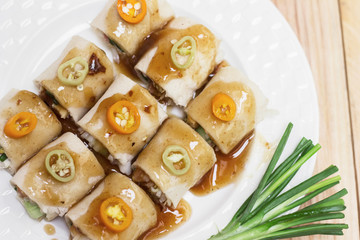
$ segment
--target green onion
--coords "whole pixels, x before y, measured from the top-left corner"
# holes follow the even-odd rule
[[[196,132],[198,132],[201,137],[210,145],[212,145],[210,146],[214,145],[212,141],[209,136],[201,126],[200,126],[196,128]]]
[[[7,155],[4,153],[0,155],[0,162],[3,162],[7,159]]]
[[[347,190],[344,189],[316,203],[292,213],[287,212],[296,208],[339,183],[341,176],[329,177],[339,170],[336,166],[331,166],[287,191],[283,191],[288,184],[296,174],[302,165],[314,155],[321,147],[319,144],[313,145],[311,140],[303,138],[290,156],[283,161],[277,168],[275,168],[285,146],[293,126],[290,122],[278,145],[266,171],[258,186],[249,198],[245,201],[225,228],[217,234],[212,236],[210,240],[217,240],[232,239],[236,240],[275,239],[287,238],[319,234],[332,235],[343,235],[343,229],[347,229],[349,225],[343,224],[319,224],[314,222],[320,221],[344,218],[344,214],[340,212],[345,210],[344,201],[340,198],[347,194]]]
[[[150,84],[151,80],[146,74],[145,74],[141,72],[140,71],[141,77],[145,82],[149,82]]]
[[[46,95],[48,95],[52,100],[55,105],[59,105],[59,103],[54,96],[55,95],[52,95],[49,91],[45,91]]]
[[[109,40],[110,44],[114,46],[121,52],[125,52],[115,41],[109,38]]]
[[[38,220],[45,216],[46,215],[42,212],[37,204],[33,202],[28,199],[23,199],[23,205],[27,212],[30,217],[34,219]]]

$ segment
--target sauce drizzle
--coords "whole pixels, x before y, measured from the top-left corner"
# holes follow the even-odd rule
[[[101,64],[99,58],[95,55],[97,54],[93,53],[90,58],[89,61],[89,75],[94,75],[100,72],[106,73],[106,68]]]
[[[245,163],[248,157],[251,147],[252,140],[254,136],[254,131],[252,131],[246,135],[240,143],[228,154],[223,154],[220,150],[216,151],[216,156],[217,160],[211,170],[205,174],[203,178],[193,187],[191,188],[191,192],[196,195],[201,196],[209,194],[226,186],[230,184],[235,182],[236,178],[239,176],[243,169]]]
[[[191,214],[191,208],[189,204],[183,198],[178,204],[177,208],[173,209],[168,207],[160,208],[162,206],[156,205],[158,217],[156,225],[152,228],[147,231],[138,238],[138,240],[147,240],[156,239],[160,237],[163,237],[177,228],[182,224],[187,221]]]
[[[47,235],[54,235],[56,232],[56,230],[54,226],[50,224],[46,224],[45,226],[44,224],[44,230]]]

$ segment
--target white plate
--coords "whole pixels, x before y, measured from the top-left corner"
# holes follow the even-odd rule
[[[259,85],[269,100],[269,107],[278,111],[277,115],[266,119],[258,126],[258,130],[269,142],[278,140],[288,122],[292,121],[295,126],[285,154],[289,153],[302,136],[318,141],[318,107],[316,94],[311,72],[302,49],[287,23],[272,4],[267,0],[206,0],[170,0],[177,15],[188,16],[209,27],[223,41],[224,55],[232,65],[244,70],[248,77]],[[104,44],[92,30],[89,24],[104,4],[106,0],[64,0],[60,1],[50,0],[2,0],[0,7],[0,96],[4,95],[12,87],[36,91],[31,81],[57,58],[68,41],[73,35],[78,34],[105,48]],[[254,158],[249,162],[239,182],[205,197],[196,197],[189,193],[184,197],[191,204],[193,212],[190,220],[179,229],[166,237],[166,239],[206,239],[226,224],[244,200],[256,185],[266,164],[259,158]],[[57,219],[51,223],[56,226],[56,234],[52,236],[46,235],[43,229],[44,221],[39,223],[29,218],[16,198],[16,193],[9,184],[10,175],[3,170],[0,174],[0,239],[68,239],[69,233],[62,219]],[[314,163],[313,159],[299,172],[296,182],[311,176]]]

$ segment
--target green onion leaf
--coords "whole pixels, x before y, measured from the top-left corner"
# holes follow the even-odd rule
[[[121,52],[125,52],[115,41],[109,38],[109,43],[114,46]]]
[[[272,234],[269,234],[268,237],[262,239],[268,240],[275,239],[279,239],[305,236],[322,234],[327,235],[343,235],[342,229],[348,229],[348,225],[344,224],[312,224],[314,225],[309,225],[293,228],[280,231],[277,232]]]
[[[319,234],[332,235],[343,235],[343,230],[349,227],[345,224],[319,224],[314,222],[320,221],[345,218],[342,212],[346,208],[342,197],[347,194],[347,190],[344,189],[316,203],[292,213],[287,213],[338,184],[341,179],[340,176],[327,178],[339,170],[336,166],[331,166],[319,173],[302,182],[296,186],[284,192],[284,189],[297,173],[302,165],[312,157],[321,147],[319,144],[313,145],[311,140],[303,138],[290,156],[283,161],[279,166],[275,168],[276,165],[284,148],[292,127],[290,122],[280,142],[258,187],[243,204],[239,209],[226,227],[217,234],[211,237],[212,240],[238,240],[279,239]]]
[[[263,177],[261,180],[259,185],[252,196],[250,201],[245,210],[242,216],[239,220],[240,223],[244,222],[243,221],[251,211],[253,208],[258,199],[257,199],[266,185],[267,182],[280,157],[285,146],[292,129],[293,125],[292,123],[289,123],[279,143],[277,148]]]
[[[4,153],[0,155],[0,161],[3,162],[7,159],[7,155]]]
[[[55,105],[59,105],[59,103],[56,99],[53,94],[52,95],[49,91],[45,91],[46,95],[48,95],[52,100]]]
[[[212,141],[209,136],[201,126],[200,126],[196,128],[196,132],[198,132],[201,137],[210,145],[213,145]]]

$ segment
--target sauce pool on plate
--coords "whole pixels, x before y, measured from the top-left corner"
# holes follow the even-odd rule
[[[191,188],[191,192],[196,195],[201,196],[209,194],[230,184],[235,182],[235,181],[242,171],[247,159],[250,152],[252,141],[254,137],[254,131],[252,131],[246,135],[242,141],[228,154],[223,154],[220,150],[216,151],[216,156],[217,160],[211,170],[205,174],[203,178],[193,187]]]
[[[56,230],[54,226],[50,224],[46,224],[45,226],[44,224],[44,230],[47,235],[54,235],[56,232]]]
[[[162,207],[158,205],[156,206],[158,215],[157,224],[152,228],[147,231],[138,238],[138,240],[147,240],[156,239],[160,237],[163,237],[170,232],[175,230],[182,224],[187,221],[191,214],[191,208],[189,204],[183,199],[179,202],[178,207],[174,209],[167,207],[162,208]]]

